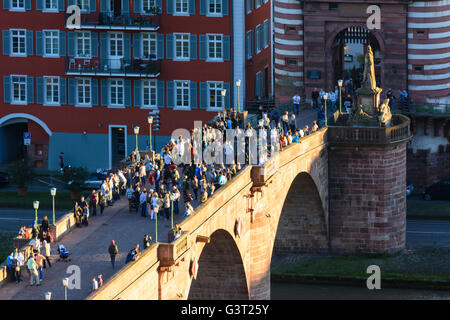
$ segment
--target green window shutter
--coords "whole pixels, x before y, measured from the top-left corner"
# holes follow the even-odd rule
[[[133,12],[136,13],[141,13],[142,9],[142,0],[134,0],[133,3]]]
[[[190,84],[190,105],[191,109],[197,108],[197,84],[195,81],[191,81]]]
[[[36,0],[36,10],[42,11],[43,9],[43,1],[45,0]]]
[[[230,36],[224,35],[223,38],[223,60],[225,61],[229,61],[230,59]]]
[[[26,31],[26,52],[28,56],[32,56],[34,51],[33,48],[33,31]]]
[[[125,107],[131,107],[131,80],[125,80],[124,83],[124,93]]]
[[[159,108],[163,108],[165,104],[164,103],[165,99],[164,98],[164,81],[157,80],[157,105]]]
[[[4,76],[3,79],[4,100],[5,103],[10,103],[11,101],[11,80],[10,76]]]
[[[92,79],[91,82],[91,90],[92,102],[92,106],[98,106],[99,102],[98,97],[98,80],[96,79]]]
[[[195,35],[190,35],[190,60],[197,60],[197,36]]]
[[[60,104],[63,105],[67,104],[66,98],[67,100],[66,93],[66,79],[64,78],[60,78],[59,81],[59,92]]]
[[[91,56],[94,57],[98,57],[98,33],[94,32],[91,32]]]
[[[74,78],[69,78],[68,81],[68,105],[74,106],[75,104],[76,106],[76,89],[77,91],[76,83],[76,79]]]
[[[164,59],[164,35],[162,34],[157,34],[157,59]]]
[[[31,0],[25,0],[25,9],[27,10],[31,10]]]
[[[130,12],[129,7],[129,0],[122,0],[122,13],[128,13]]]
[[[90,12],[93,13],[91,12],[96,12],[96,0],[90,0],[89,9]]]
[[[43,43],[44,45],[43,32],[41,31],[36,31],[36,55],[39,56],[43,56]]]
[[[58,0],[58,10],[61,11],[66,11],[65,2],[64,0]]]
[[[207,7],[207,0],[200,0],[200,15],[206,15],[207,13],[208,8]]]
[[[207,109],[208,107],[208,83],[206,82],[200,82],[200,108],[203,109]]]
[[[174,1],[176,0],[167,0],[166,4],[166,8],[167,14],[173,14],[174,12]]]
[[[27,77],[27,104],[34,104],[34,82],[33,77]]]
[[[141,51],[142,51],[141,46],[141,34],[137,33],[133,34],[133,57],[140,57],[142,56]]]
[[[222,0],[222,15],[225,16],[229,15],[229,0]]]
[[[10,0],[3,0],[3,9],[5,10],[9,10],[10,8]]]
[[[76,53],[75,52],[75,48],[76,36],[75,32],[68,32],[68,56],[73,57],[74,57]]]
[[[8,30],[3,30],[2,33],[2,38],[3,54],[6,55],[10,55],[10,31]]]
[[[101,33],[100,34],[100,55],[102,66],[107,63],[108,53],[108,37],[107,33],[103,32]]]
[[[100,12],[105,13],[107,12],[107,1],[109,0],[100,0]]]
[[[43,104],[44,102],[44,89],[45,91],[44,85],[44,81],[43,77],[37,77],[36,80],[36,104]]]
[[[230,89],[230,83],[224,83],[224,88],[226,91],[225,101],[225,105],[226,109],[230,109],[230,98],[231,94]]]
[[[124,33],[124,57],[127,62],[131,61],[131,34],[129,33]]]
[[[173,59],[174,53],[174,38],[173,34],[167,34],[166,37],[166,58],[169,59]]]
[[[196,1],[194,0],[189,0],[189,14],[191,15],[195,15],[195,11]]]
[[[206,60],[207,58],[207,44],[206,35],[199,35],[199,51],[200,49],[199,58],[201,60]]]
[[[104,106],[108,106],[109,102],[109,91],[108,80],[106,79],[102,79],[101,82],[101,105]]]
[[[134,106],[137,107],[141,107],[142,103],[142,95],[141,80],[134,80]]]
[[[174,108],[175,103],[174,99],[174,82],[172,81],[167,81],[167,107],[170,108]]]
[[[66,56],[66,33],[64,32],[60,32],[59,35],[59,56],[64,57],[62,56]]]

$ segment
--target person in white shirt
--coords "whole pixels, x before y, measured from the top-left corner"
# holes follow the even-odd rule
[[[295,94],[293,98],[293,112],[294,114],[298,114],[299,109],[300,105],[300,100],[301,100],[299,95],[297,94]]]
[[[305,137],[304,136],[304,132],[303,129],[300,129],[299,132],[301,138]]]
[[[32,246],[34,252],[36,252],[40,250],[41,246],[40,240],[39,240],[37,236],[29,242],[29,245]]]
[[[142,186],[146,185],[145,184],[146,172],[146,167],[145,165],[141,165],[139,168],[139,176],[141,180]]]
[[[147,192],[145,188],[144,188],[140,195],[139,200],[141,208],[141,216],[144,217],[146,216],[147,197]]]

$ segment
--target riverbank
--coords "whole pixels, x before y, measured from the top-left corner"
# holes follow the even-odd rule
[[[385,286],[394,287],[446,289],[450,289],[450,248],[416,248],[410,247],[396,254],[339,255],[307,254],[288,254],[276,256],[272,260],[271,277],[277,281],[295,281],[305,283],[327,283],[364,285],[370,274],[366,273],[368,265],[379,265],[381,272],[381,281]]]

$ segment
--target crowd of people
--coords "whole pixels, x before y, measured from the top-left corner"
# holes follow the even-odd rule
[[[225,129],[234,129],[244,132],[250,129],[275,129],[278,135],[275,142],[279,150],[293,143],[300,143],[301,138],[320,129],[316,120],[309,126],[297,127],[296,115],[299,109],[297,106],[291,114],[287,111],[281,115],[277,108],[262,114],[254,128],[249,122],[244,128],[242,118],[234,109],[220,113],[210,122],[192,130],[190,139],[182,136],[168,142],[157,157],[145,156],[142,160],[133,162],[131,166],[108,173],[98,190],[93,189],[87,197],[82,196],[79,201],[74,201],[74,214],[77,227],[88,226],[90,216],[103,215],[105,208],[114,206],[114,202],[125,196],[128,201],[130,212],[139,212],[140,216],[153,220],[161,217],[167,221],[175,217],[187,218],[193,214],[197,206],[207,201],[220,188],[236,176],[251,159],[248,141],[244,138],[240,141],[218,143],[218,131],[225,138]],[[7,266],[14,280],[21,282],[21,267],[26,266],[31,284],[40,285],[43,280],[43,271],[48,263],[51,268],[50,255],[51,251],[50,244],[53,240],[49,231],[48,220],[46,216],[40,225],[34,222],[30,232],[27,227],[21,227],[20,236],[30,240],[33,252],[25,262],[22,254],[16,250],[7,258]],[[212,154],[222,154],[224,160],[211,164],[204,161],[195,161],[196,153],[203,151],[207,148],[213,149]],[[236,154],[231,163],[226,163],[227,156],[239,147],[240,142],[245,148],[245,163],[240,163]],[[140,247],[137,243],[127,254],[125,264],[138,259],[140,255]],[[169,233],[168,241],[171,242],[181,236],[182,232],[181,226],[176,223]],[[108,249],[113,269],[115,268],[115,259],[119,251],[113,239]],[[102,274],[92,278],[92,289],[96,290],[103,285]],[[153,238],[146,234],[143,241],[143,249],[150,247]],[[180,163],[174,160],[181,159],[190,151],[190,161]],[[129,160],[138,160],[138,155],[133,153]]]

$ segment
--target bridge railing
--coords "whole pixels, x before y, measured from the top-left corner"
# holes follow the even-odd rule
[[[410,139],[411,135],[410,130],[410,121],[408,117],[398,114],[392,116],[392,125],[389,127],[362,127],[340,126],[339,125],[347,122],[348,115],[343,113],[339,118],[336,126],[328,126],[328,141],[335,144],[346,143],[371,144],[388,144],[401,142]]]

